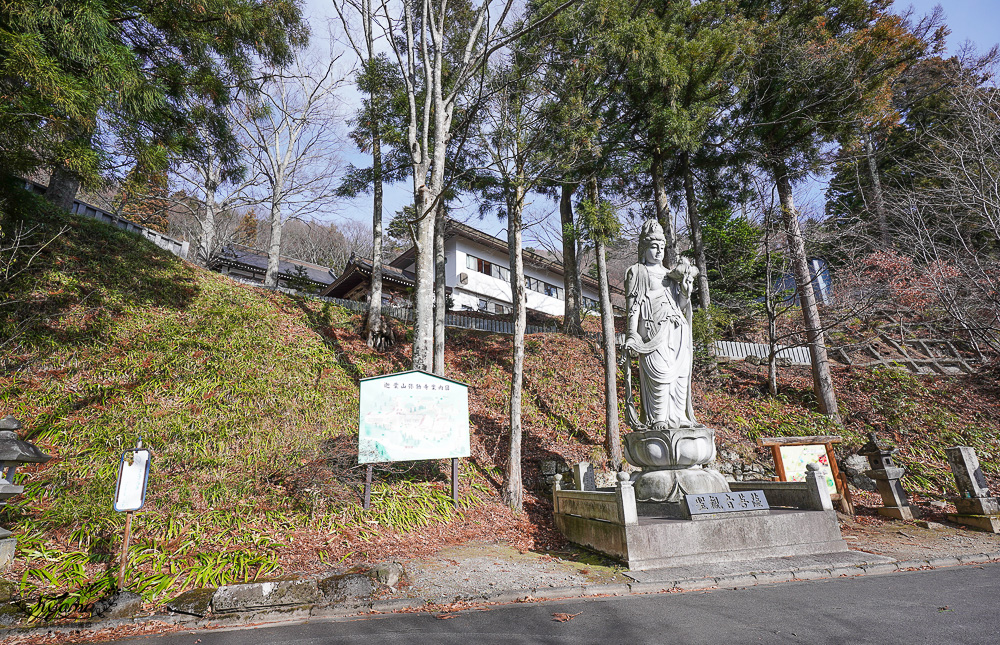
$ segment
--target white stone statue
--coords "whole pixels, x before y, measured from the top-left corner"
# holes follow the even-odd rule
[[[661,226],[654,220],[647,220],[642,227],[639,244],[639,262],[626,271],[626,297],[628,325],[623,347],[627,419],[634,431],[625,436],[625,456],[630,463],[644,469],[635,479],[635,495],[639,501],[678,502],[684,494],[727,492],[729,488],[724,478],[716,471],[704,468],[715,456],[714,431],[696,422],[692,401],[693,345],[691,323],[691,291],[698,270],[685,258],[669,271],[662,263],[666,241]],[[631,388],[631,360],[638,362],[641,409],[637,412]]]
[[[628,269],[625,276],[628,323],[624,348],[631,358],[638,358],[643,425],[654,429],[689,427],[697,424],[694,415],[691,393],[693,356],[690,295],[698,270],[684,257],[670,272],[662,265],[666,241],[662,229],[656,220],[648,220],[643,224],[639,248],[639,262]]]

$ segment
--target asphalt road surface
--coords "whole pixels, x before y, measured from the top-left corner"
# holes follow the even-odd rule
[[[494,606],[487,611],[471,611],[449,614],[443,619],[429,613],[388,615],[355,619],[321,620],[252,629],[186,632],[166,636],[120,641],[132,645],[226,645],[293,644],[297,645],[378,644],[486,645],[516,643],[573,644],[739,644],[743,643],[876,644],[1000,644],[1000,563],[884,575],[764,585],[746,588]],[[576,615],[560,623],[556,614]]]

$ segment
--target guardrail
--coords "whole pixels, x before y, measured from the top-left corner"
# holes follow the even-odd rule
[[[177,240],[161,233],[134,223],[126,219],[107,212],[79,201],[75,201],[72,210],[76,214],[89,217],[132,233],[140,235],[149,240],[159,247],[168,251],[186,260],[189,250],[189,242]]]
[[[472,317],[454,313],[447,313],[445,323],[446,327],[468,329],[513,335],[513,323],[502,320]],[[716,355],[741,361],[751,355],[766,359],[770,350],[769,345],[761,344],[725,341],[715,342]],[[366,302],[314,295],[279,286],[278,290],[286,293],[308,297],[333,303],[353,311],[366,312],[368,307]],[[795,347],[779,346],[777,357],[788,360],[792,365],[812,365],[807,347]],[[387,305],[383,305],[382,310],[384,315],[407,322],[414,322],[414,312],[413,308]],[[526,334],[553,333],[561,331],[559,325],[527,325]],[[587,333],[588,337],[598,343],[601,339],[601,333]],[[616,345],[620,347],[624,341],[624,334],[616,334]],[[238,281],[259,286],[259,284],[233,278]]]

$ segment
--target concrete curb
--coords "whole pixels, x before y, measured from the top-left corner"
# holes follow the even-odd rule
[[[459,595],[444,602],[464,601],[474,603],[508,604],[512,603],[689,591],[725,588],[743,588],[767,584],[874,575],[982,564],[1000,561],[1000,552],[945,557],[865,564],[858,566],[822,566],[791,569],[672,580],[534,588],[527,590],[496,591],[482,596]],[[8,635],[35,636],[77,633],[86,630],[94,631],[153,621],[170,625],[179,625],[190,628],[231,628],[252,624],[275,624],[313,619],[335,619],[370,614],[381,614],[425,608],[430,611],[442,604],[441,599],[407,598],[380,599],[368,602],[321,603],[209,615],[203,618],[180,614],[157,614],[126,619],[87,621],[67,625],[27,628],[0,628],[0,637]]]

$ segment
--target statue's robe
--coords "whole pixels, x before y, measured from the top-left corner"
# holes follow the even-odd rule
[[[636,329],[642,342],[639,348],[640,392],[643,424],[650,427],[658,423],[671,427],[697,425],[694,415],[691,392],[693,361],[693,347],[689,302],[682,295],[678,283],[665,275],[661,281],[652,276],[646,265],[640,263],[629,268],[626,273],[626,293],[630,322],[636,317]]]

